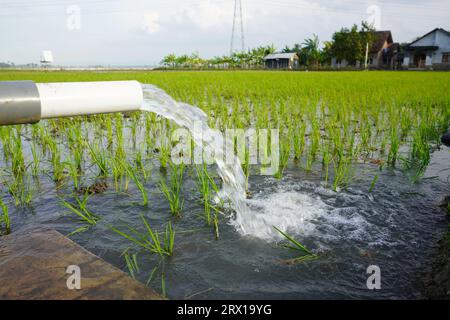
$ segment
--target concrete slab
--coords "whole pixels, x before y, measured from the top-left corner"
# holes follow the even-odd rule
[[[86,250],[55,230],[38,228],[23,234],[16,234],[0,237],[0,299],[9,300],[13,299],[36,300],[44,299],[49,300],[67,300],[80,299],[107,300],[111,299],[130,300],[158,300],[163,298],[158,293],[131,278],[127,274]],[[81,276],[81,288],[73,290],[68,289],[67,280],[71,275],[66,273],[67,267],[71,265],[79,265]]]

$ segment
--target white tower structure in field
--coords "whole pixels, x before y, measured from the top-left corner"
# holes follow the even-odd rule
[[[236,51],[245,51],[244,31],[243,20],[242,8],[242,4],[241,0],[235,0],[234,10],[234,14],[231,39],[230,54],[231,55]],[[238,48],[237,46],[240,39],[240,45]]]
[[[42,53],[40,62],[43,66],[47,66],[53,63],[53,56],[51,51],[49,50],[44,50]]]

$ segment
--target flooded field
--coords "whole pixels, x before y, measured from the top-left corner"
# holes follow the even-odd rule
[[[152,96],[151,111],[42,121],[37,125],[0,127],[0,198],[3,205],[2,233],[25,232],[37,226],[48,226],[67,235],[80,245],[170,298],[260,298],[287,299],[424,298],[423,277],[430,269],[438,250],[438,243],[448,232],[447,212],[441,201],[450,194],[450,149],[440,145],[440,136],[448,127],[450,116],[450,76],[445,73],[395,73],[386,78],[383,72],[351,73],[215,72],[118,73],[56,72],[40,73],[0,72],[0,80],[32,79],[39,82],[124,80],[133,79],[165,89],[177,102],[162,113],[164,103]],[[201,119],[213,132],[220,133],[228,128],[253,129],[258,133],[268,130],[278,130],[279,163],[272,175],[261,175],[261,165],[249,162],[250,145],[246,142],[238,169],[216,162],[209,165],[177,164],[173,162],[173,133],[180,127],[191,128],[188,119]],[[370,265],[380,266],[382,290],[367,290],[367,270]],[[305,249],[285,249],[294,241]],[[176,114],[178,108],[193,108],[189,113]]]

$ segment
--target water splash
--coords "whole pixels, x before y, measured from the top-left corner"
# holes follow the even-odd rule
[[[275,226],[284,231],[291,230],[295,232],[308,233],[305,228],[311,228],[310,220],[326,213],[325,206],[319,199],[314,199],[308,196],[296,193],[276,193],[265,198],[252,199],[246,200],[246,179],[237,156],[234,156],[234,161],[225,161],[224,150],[234,150],[232,141],[225,140],[220,132],[209,127],[207,115],[200,109],[185,103],[177,102],[164,91],[152,85],[143,84],[144,102],[141,110],[155,113],[165,118],[173,121],[180,126],[188,129],[196,144],[202,147],[205,153],[213,155],[218,168],[218,172],[223,181],[223,186],[219,196],[224,200],[228,200],[232,205],[236,215],[228,222],[241,234],[271,241],[279,239],[280,235],[273,227]],[[201,134],[195,134],[200,128]]]
[[[205,153],[214,155],[214,160],[218,168],[218,172],[223,182],[223,186],[219,196],[224,200],[229,200],[233,206],[237,216],[246,216],[249,210],[245,202],[246,196],[246,179],[237,156],[234,157],[233,161],[225,161],[224,150],[233,150],[232,142],[225,140],[220,132],[209,127],[207,115],[200,109],[185,103],[177,102],[165,92],[159,88],[152,85],[143,84],[144,104],[143,102],[142,110],[155,113],[165,118],[173,121],[180,126],[188,129],[191,133],[192,137],[197,145],[202,147]],[[201,134],[196,133],[200,128]],[[244,226],[238,226],[238,228],[244,228]]]
[[[244,217],[239,215],[231,223],[239,230],[241,225],[246,228],[240,230],[244,233],[250,235],[269,241],[283,238],[273,227],[274,226],[288,233],[300,234],[303,236],[311,236],[316,230],[315,221],[318,217],[326,215],[328,208],[318,197],[313,197],[309,195],[293,191],[279,191],[272,194],[260,196],[247,200],[249,207],[249,216]]]

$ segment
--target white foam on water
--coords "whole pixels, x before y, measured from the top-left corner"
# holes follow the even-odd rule
[[[326,215],[328,210],[328,206],[318,198],[306,194],[290,191],[271,194],[266,197],[257,197],[246,201],[250,210],[245,215],[237,215],[235,219],[230,222],[241,234],[250,236],[270,241],[281,239],[282,235],[273,227],[276,227],[282,231],[295,234],[299,234],[303,236],[312,236],[316,231],[316,218]]]
[[[316,247],[322,249],[327,249],[333,244],[349,241],[371,246],[390,245],[391,241],[391,234],[387,229],[374,225],[367,220],[366,212],[356,206],[349,206],[337,208],[323,201],[319,195],[290,190],[281,189],[269,194],[261,193],[254,198],[246,201],[249,211],[244,215],[238,215],[230,222],[240,234],[272,242],[284,239],[282,235],[273,227],[275,227],[301,241],[307,238],[312,239]],[[339,194],[340,197],[346,197],[346,194]],[[328,199],[328,202],[335,202]]]

